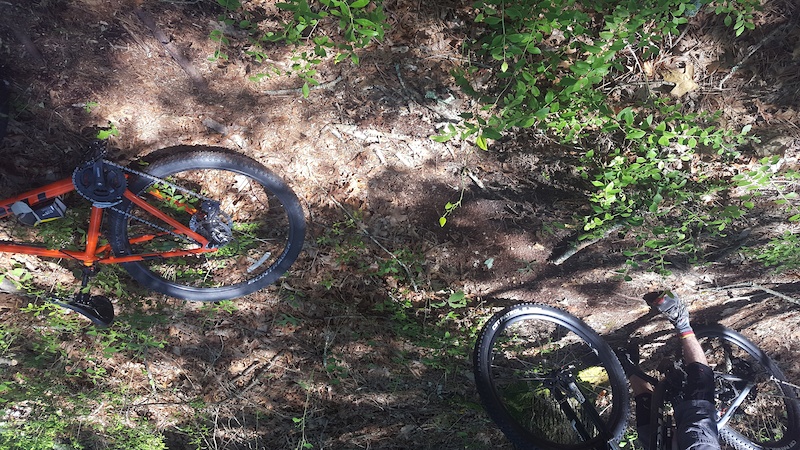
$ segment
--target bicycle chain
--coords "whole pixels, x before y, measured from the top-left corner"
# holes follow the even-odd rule
[[[202,200],[216,202],[212,199],[178,185],[169,182],[161,178],[149,174],[145,172],[141,172],[108,160],[102,159],[103,163],[122,170],[129,173],[155,181],[160,182],[174,189],[196,197]]]
[[[122,165],[108,160],[102,159],[103,163],[121,170],[125,172],[157,182],[162,183],[171,188],[202,200],[215,202],[216,201],[193,191],[180,186],[163,179]],[[186,242],[196,242],[196,240],[187,238],[186,236],[182,235],[144,219],[137,217],[130,213],[112,206],[106,208],[118,213],[128,218],[138,221],[155,229],[174,236]]]

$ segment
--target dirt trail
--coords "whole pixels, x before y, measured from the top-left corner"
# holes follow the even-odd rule
[[[228,146],[251,156],[285,177],[304,201],[310,228],[305,251],[283,282],[235,303],[235,312],[153,297],[168,321],[154,324],[149,332],[167,345],[142,355],[114,354],[103,363],[111,378],[104,389],[126,388],[123,405],[98,404],[92,422],[120,412],[163,431],[172,448],[186,448],[200,435],[208,448],[301,448],[305,438],[315,448],[423,449],[510,448],[479,407],[471,376],[470,336],[496,308],[521,299],[556,305],[576,314],[615,343],[634,335],[663,340],[663,322],[653,322],[639,298],[649,290],[668,285],[691,301],[693,314],[701,320],[717,320],[748,335],[779,361],[792,380],[800,380],[800,316],[797,306],[754,288],[717,288],[749,280],[798,298],[798,273],[776,275],[753,266],[734,251],[714,263],[698,268],[678,266],[671,276],[632,271],[633,281],[623,282],[625,234],[613,234],[557,265],[549,263],[570,234],[552,225],[566,221],[583,204],[582,192],[561,183],[570,169],[524,132],[484,153],[459,142],[441,144],[428,138],[473,104],[457,88],[448,72],[459,62],[466,6],[454,2],[426,5],[403,0],[385,2],[393,31],[385,44],[365,50],[359,66],[323,65],[320,77],[324,83],[304,100],[297,80],[277,77],[256,83],[247,78],[263,68],[237,54],[226,61],[208,61],[217,48],[207,35],[218,26],[218,10],[209,2],[188,3],[146,2],[143,6],[170,43],[197,71],[188,76],[127,2],[94,0],[0,1],[0,60],[12,79],[12,122],[0,148],[0,193],[7,194],[65,176],[80,159],[85,142],[101,127],[112,125],[120,132],[112,141],[122,162],[161,148],[183,144]],[[751,76],[783,80],[773,103],[753,102],[744,89],[706,93],[698,102],[728,102],[726,113],[754,116],[781,131],[779,144],[789,156],[798,149],[796,76],[771,72],[770,57],[780,52],[768,44],[750,59]],[[16,256],[4,259],[3,267],[22,266],[36,274],[42,286],[76,286],[69,265]],[[1,294],[0,303],[6,321],[23,325],[31,320],[18,309],[28,301],[17,295]],[[689,33],[680,44],[700,51],[704,57],[726,51],[719,42],[703,43],[701,34]],[[61,343],[75,354],[98,343],[83,333]],[[435,307],[457,290],[466,293],[466,304],[456,308]],[[458,201],[463,192],[463,205],[439,227],[445,203]],[[278,65],[291,66],[290,51],[276,46],[272,58]],[[763,38],[761,34],[734,43],[740,50]],[[136,309],[120,300],[116,305],[122,317]],[[79,390],[91,396],[98,386],[85,385]]]

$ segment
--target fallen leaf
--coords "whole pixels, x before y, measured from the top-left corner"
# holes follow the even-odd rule
[[[664,81],[675,83],[675,87],[671,90],[670,94],[675,97],[680,97],[699,88],[698,84],[694,82],[693,78],[694,74],[694,67],[691,63],[686,63],[685,67],[681,68],[680,67],[670,68],[664,73],[662,75]]]
[[[648,79],[653,78],[653,77],[655,73],[655,67],[653,62],[651,61],[645,61],[643,64],[643,71],[645,75]]]

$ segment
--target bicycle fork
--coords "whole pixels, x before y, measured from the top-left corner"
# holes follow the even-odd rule
[[[611,440],[612,436],[605,423],[601,418],[595,407],[580,390],[576,382],[574,372],[575,366],[569,366],[552,373],[547,378],[545,385],[550,389],[565,415],[570,422],[573,428],[583,440],[588,441],[593,438],[586,426],[580,419],[577,412],[570,404],[569,399],[574,398],[588,416],[588,417],[605,441]],[[605,444],[601,444],[596,447],[596,450],[608,450],[612,448],[611,442]]]
[[[727,407],[724,412],[720,411],[721,415],[717,421],[717,428],[720,429],[724,427],[746,398],[753,388],[755,384],[754,382],[734,375],[726,374],[719,374],[718,376],[725,381],[730,383],[730,389],[734,389],[735,396],[733,400]],[[741,390],[736,389],[737,383],[746,383]]]

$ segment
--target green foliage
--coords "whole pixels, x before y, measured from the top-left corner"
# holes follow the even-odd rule
[[[12,364],[0,372],[0,450],[5,450],[106,448],[110,449],[155,450],[166,448],[161,433],[145,422],[134,422],[113,413],[103,415],[103,423],[96,423],[93,418],[99,409],[108,411],[121,395],[109,380],[108,357],[101,349],[109,342],[90,331],[83,334],[88,322],[74,314],[65,314],[63,309],[51,303],[38,305],[30,304],[22,310],[33,315],[33,322],[44,320],[48,326],[33,326],[22,329],[0,326],[0,355]],[[70,351],[71,345],[82,341],[86,346],[77,351]]]
[[[0,429],[0,450],[51,450],[62,446],[60,437],[64,435],[67,428],[67,421],[50,411],[43,417],[39,415],[44,406],[34,403],[23,403],[20,407],[31,415],[36,411],[36,415],[25,420],[11,420],[11,428],[6,425]]]
[[[637,448],[636,444],[638,439],[638,434],[636,430],[627,430],[623,436],[623,439],[619,443],[619,448],[626,448],[631,450]]]
[[[787,220],[793,223],[800,222],[800,197],[796,191],[796,181],[800,179],[800,172],[792,170],[779,170],[782,158],[778,156],[773,156],[760,159],[759,166],[753,170],[738,174],[732,178],[737,187],[746,191],[747,195],[741,197],[749,207],[753,206],[753,199],[767,194],[772,196],[776,205],[786,211],[789,216]]]
[[[426,352],[421,361],[428,367],[447,370],[457,370],[470,353],[475,339],[482,325],[481,321],[468,320],[464,317],[469,314],[469,300],[462,290],[438,295],[424,303],[416,303],[402,297],[396,297],[375,305],[375,310],[391,319],[394,331],[398,336],[410,340]]]
[[[246,32],[248,36],[243,53],[259,65],[269,60],[265,46],[270,43],[290,44],[298,49],[292,58],[291,68],[287,70],[274,66],[270,69],[251,76],[253,82],[276,75],[296,76],[304,82],[302,90],[303,97],[308,97],[311,87],[318,84],[316,66],[331,55],[336,63],[347,61],[358,64],[360,60],[358,50],[366,47],[373,42],[383,40],[388,25],[381,0],[292,0],[276,3],[277,8],[291,14],[292,19],[283,23],[280,30],[265,30],[253,15],[245,11],[240,11],[241,5],[238,0],[217,0],[227,11],[219,19],[225,26],[234,27]],[[228,60],[229,56],[223,49],[232,46],[231,38],[225,35],[223,30],[213,30],[209,38],[218,45],[215,54],[208,59],[213,61]],[[243,16],[235,20],[233,16]]]
[[[741,35],[746,30],[753,30],[755,27],[753,21],[753,13],[760,8],[760,0],[725,0],[723,1],[714,2],[710,5],[716,15],[724,15],[724,24],[727,26],[732,26],[737,37]]]
[[[98,133],[96,135],[96,139],[104,140],[108,139],[112,136],[119,136],[120,132],[116,125],[109,121],[107,126],[99,129]]]
[[[216,62],[220,60],[225,61],[229,60],[228,54],[223,51],[223,47],[230,45],[230,39],[224,35],[221,30],[213,30],[209,35],[209,39],[214,42],[217,43],[217,47],[214,52],[212,56],[208,57],[208,60],[212,62]]]
[[[382,40],[385,32],[386,20],[380,1],[358,0],[350,2],[346,0],[322,0],[310,3],[306,0],[291,0],[276,4],[277,8],[293,13],[293,20],[284,24],[282,33],[268,35],[269,40],[297,45],[310,41],[313,45],[313,54],[318,57],[326,57],[331,50],[336,54],[335,61],[340,62],[348,59],[357,64],[359,60],[355,50],[366,47],[373,39]],[[335,40],[328,36],[314,36],[310,33],[325,20],[337,21],[340,36]]]
[[[88,208],[82,207],[80,208],[71,208],[67,210],[64,217],[39,224],[34,231],[39,239],[41,239],[46,247],[54,249],[61,248],[68,250],[77,250],[85,243],[86,233],[85,227],[88,222],[89,212]]]
[[[642,249],[628,252],[633,265],[644,258],[650,266],[664,267],[669,253],[685,253],[691,260],[699,257],[698,239],[711,234],[722,235],[753,205],[735,198],[727,204],[707,201],[722,194],[730,186],[710,175],[714,165],[738,160],[737,148],[754,140],[748,135],[750,126],[735,131],[719,126],[717,114],[689,112],[685,106],[648,88],[635,97],[609,96],[609,88],[635,68],[642,72],[641,63],[659,58],[667,35],[677,35],[697,8],[695,0],[647,0],[643,2],[605,0],[589,3],[572,0],[532,0],[521,2],[498,0],[475,1],[475,25],[483,31],[468,47],[473,63],[454,72],[459,87],[482,103],[481,111],[463,115],[465,122],[444,128],[434,139],[440,141],[454,138],[471,139],[484,151],[505,133],[524,128],[538,128],[561,143],[577,150],[576,173],[584,182],[588,195],[587,207],[575,215],[575,224],[566,224],[580,229],[584,240],[620,227],[631,231]],[[752,25],[752,14],[758,3],[750,0],[743,2],[717,2],[708,6],[714,13],[728,17],[737,35]],[[476,89],[471,81],[475,75],[485,74],[487,65],[493,76],[486,88]],[[442,227],[460,202],[448,203],[440,220]]]
[[[753,208],[757,198],[769,196],[775,206],[775,211],[785,214],[787,223],[795,225],[794,231],[786,230],[782,235],[772,239],[766,245],[749,247],[744,249],[745,254],[761,262],[768,267],[772,267],[778,272],[800,269],[800,240],[796,233],[796,225],[800,220],[800,196],[797,191],[797,181],[800,177],[800,172],[792,170],[781,170],[781,157],[777,156],[761,158],[759,165],[752,170],[735,175],[732,180],[738,189],[744,191],[741,200],[746,207]]]
[[[766,266],[774,268],[776,272],[781,272],[800,269],[800,237],[796,234],[790,231],[786,231],[779,237],[772,239],[762,248],[752,248],[745,249],[746,252]]]
[[[497,139],[505,129],[543,127],[559,136],[566,142],[575,142],[598,132],[624,131],[627,139],[641,139],[646,137],[648,129],[654,129],[658,140],[668,131],[666,140],[672,140],[670,134],[680,130],[657,129],[659,120],[642,129],[634,126],[633,121],[620,122],[607,102],[607,94],[596,87],[613,76],[626,72],[620,52],[636,52],[643,61],[657,55],[664,35],[678,33],[678,27],[688,21],[683,15],[691,0],[661,0],[635,3],[609,0],[594,2],[590,8],[574,0],[543,0],[511,3],[503,0],[476,1],[476,24],[483,26],[486,32],[474,45],[476,56],[497,62],[495,86],[487,92],[478,92],[470,85],[469,76],[480,69],[472,65],[455,74],[458,82],[465,91],[482,99],[487,113],[484,117],[475,117],[460,129],[450,127],[443,135],[476,135],[476,145],[486,149],[489,139]],[[726,12],[737,11],[731,7]]]
[[[326,257],[336,262],[341,270],[358,272],[370,278],[381,280],[391,279],[393,284],[412,285],[423,271],[424,257],[417,251],[405,247],[391,252],[383,247],[376,253],[375,249],[369,245],[365,239],[366,231],[362,230],[364,226],[361,222],[361,213],[357,211],[349,215],[347,219],[336,223],[315,241],[318,245],[325,248]],[[328,290],[338,286],[336,274],[331,271],[320,283]]]
[[[85,103],[84,103],[83,107],[86,112],[89,113],[96,107],[99,106],[99,102],[89,101]]]

